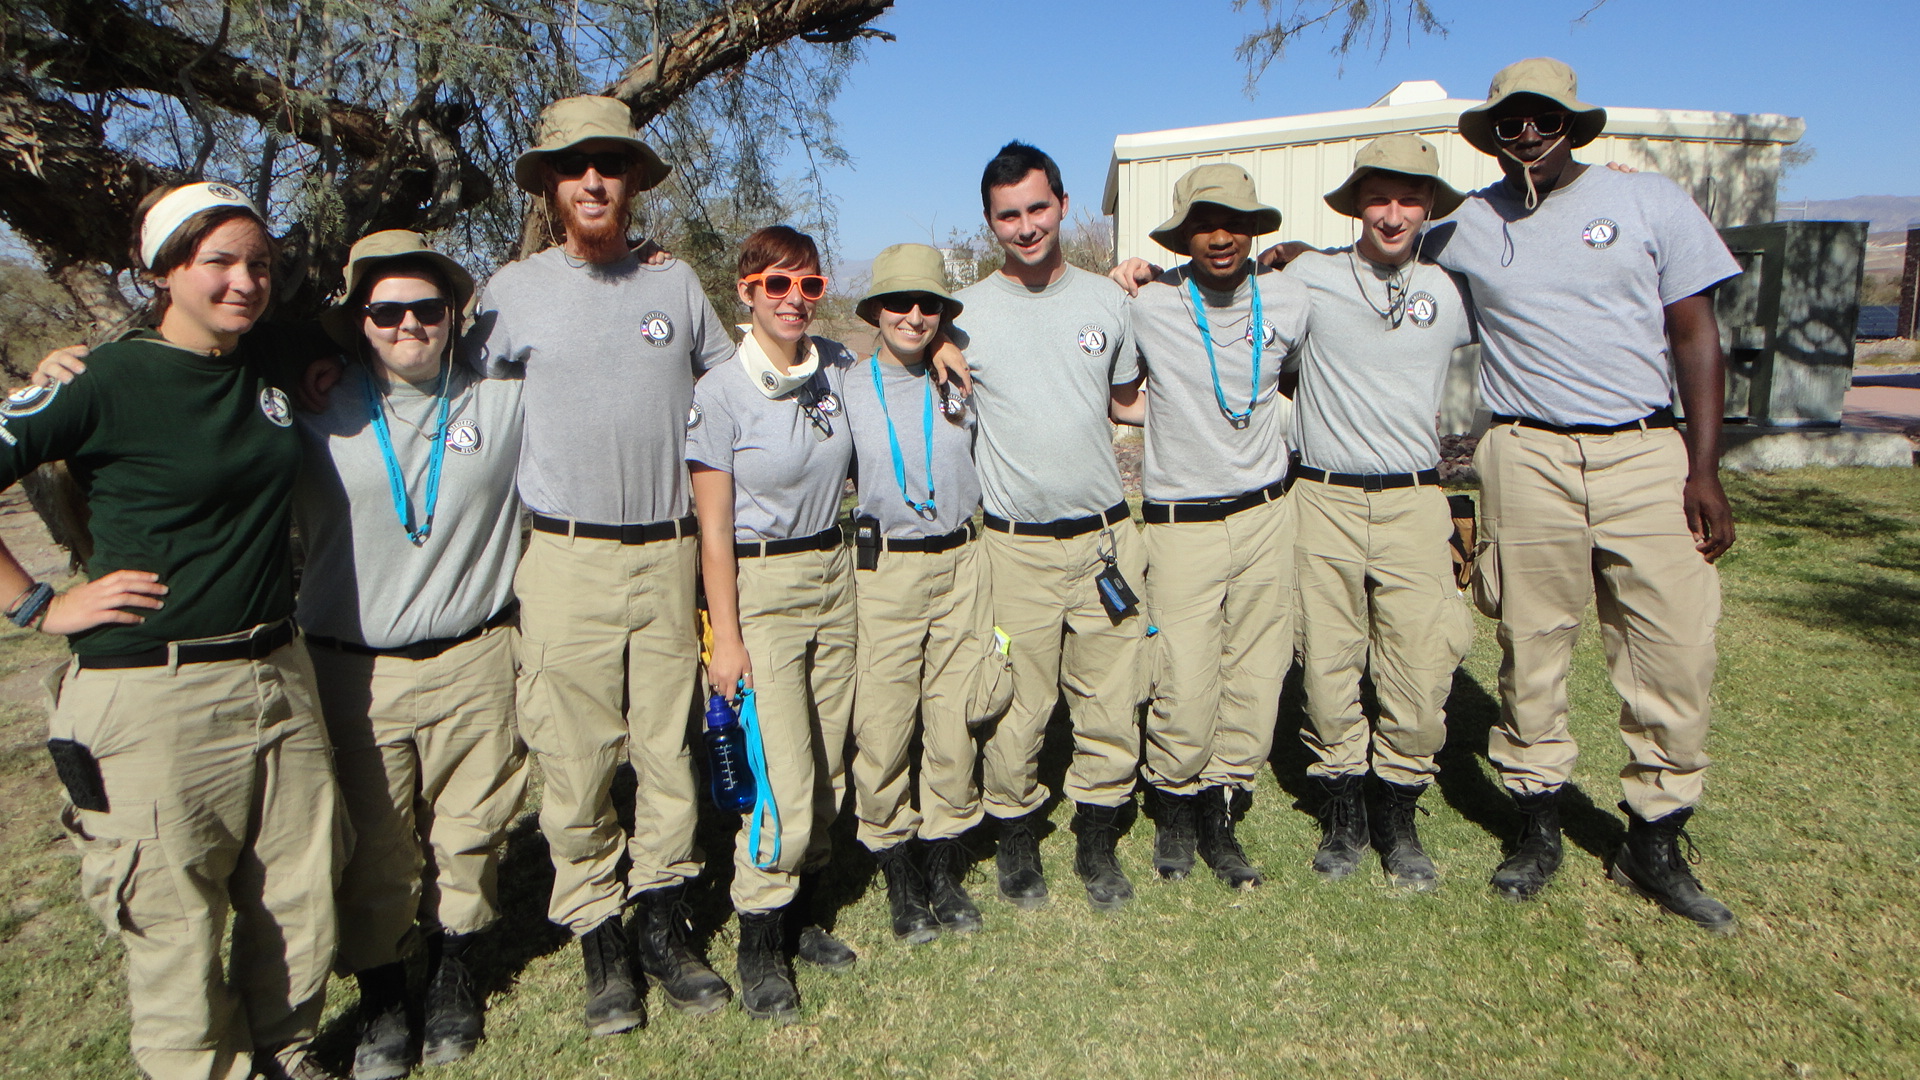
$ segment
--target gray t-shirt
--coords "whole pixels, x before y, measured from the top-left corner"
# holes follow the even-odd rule
[[[692,270],[678,261],[651,268],[630,257],[612,265],[581,265],[556,246],[498,271],[482,291],[475,331],[481,370],[499,372],[503,365],[524,366],[526,425],[519,489],[526,506],[541,514],[603,524],[653,523],[686,515],[691,507],[684,459],[685,431],[696,375],[731,355],[733,346]]]
[[[1304,254],[1288,264],[1285,274],[1306,286],[1311,304],[1306,340],[1298,355],[1299,383],[1294,399],[1292,440],[1306,465],[1332,472],[1371,474],[1416,472],[1435,468],[1440,460],[1436,418],[1453,351],[1474,341],[1473,317],[1464,286],[1455,276],[1423,258],[1405,266],[1398,281],[1405,291],[1398,328],[1380,311],[1390,309],[1389,285],[1394,272],[1348,249]]]
[[[293,505],[305,550],[305,567],[298,596],[297,621],[307,632],[383,648],[466,633],[485,622],[512,598],[512,576],[520,549],[520,507],[513,490],[522,437],[522,382],[517,378],[482,378],[462,364],[453,365],[450,376],[447,449],[443,454],[438,499],[430,533],[420,546],[411,543],[394,504],[385,460],[369,415],[366,368],[354,362],[321,415],[293,412],[303,449]],[[386,403],[390,437],[416,522],[423,518],[431,444],[438,417],[438,397],[397,380]]]
[[[1123,500],[1120,474],[1112,450],[1112,428],[1109,419],[1111,386],[1134,382],[1140,375],[1131,339],[1130,308],[1123,290],[1104,277],[1067,265],[1061,277],[1043,289],[1034,291],[998,272],[958,293],[965,308],[957,324],[974,383],[973,403],[979,424],[976,458],[985,509],[1012,521],[1042,522],[1097,514]]]
[[[1265,487],[1285,476],[1288,451],[1283,413],[1276,406],[1279,379],[1286,359],[1305,333],[1308,305],[1305,287],[1288,276],[1270,270],[1248,276],[1232,294],[1200,288],[1215,359],[1211,367],[1194,309],[1187,266],[1179,266],[1142,287],[1132,306],[1135,343],[1148,380],[1142,475],[1143,495],[1154,501],[1208,499],[1235,495]],[[1262,304],[1259,385],[1255,392],[1252,304],[1256,284]],[[1235,415],[1252,410],[1244,428],[1236,428],[1221,405],[1221,397]]]
[[[1474,193],[1451,219],[1431,229],[1425,249],[1440,265],[1466,275],[1478,313],[1482,338],[1481,403],[1495,414],[1522,415],[1557,424],[1617,424],[1631,422],[1673,401],[1663,308],[1741,272],[1709,220],[1679,185],[1655,173],[1628,174],[1591,164],[1572,184],[1549,193],[1530,214],[1502,182]]]
[[[883,535],[899,538],[935,537],[952,532],[970,519],[980,502],[980,484],[972,456],[973,426],[971,409],[957,422],[948,420],[940,410],[940,399],[924,365],[911,368],[870,358],[857,360],[845,376],[846,413],[854,440],[858,497],[856,514],[878,519]],[[907,504],[928,501],[927,425],[930,390],[931,400],[933,515],[925,518]],[[904,480],[904,491],[895,470],[889,420],[898,445]],[[877,368],[885,395],[885,412],[873,378]]]
[[[841,344],[816,336],[812,341],[820,356],[820,367],[807,385],[771,400],[752,381],[744,361],[738,357],[704,374],[695,388],[693,418],[686,437],[686,459],[733,475],[736,541],[775,540],[811,536],[835,525],[855,445],[847,423],[844,385],[853,357]],[[810,395],[819,400],[820,419],[832,431],[824,439],[801,399]]]

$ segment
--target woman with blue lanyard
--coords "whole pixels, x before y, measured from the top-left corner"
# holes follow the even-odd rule
[[[96,349],[71,383],[24,387],[0,405],[0,483],[10,484],[45,462],[65,460],[86,493],[94,549],[87,565],[90,581],[61,593],[31,579],[0,544],[0,593],[12,622],[68,637],[75,656],[54,685],[49,747],[70,800],[61,819],[80,852],[83,893],[125,949],[134,1061],[155,1080],[328,1076],[307,1051],[319,1023],[337,933],[333,892],[346,843],[332,761],[305,646],[296,640],[288,523],[300,449],[286,395],[268,383],[268,370],[302,366],[324,339],[311,330],[289,335],[256,326],[269,301],[274,246],[261,213],[236,189],[216,182],[157,189],[139,205],[134,253],[157,294],[158,326]]]
[[[736,842],[731,898],[741,921],[738,953],[741,1002],[749,1016],[787,1021],[798,1017],[798,995],[788,963],[787,908],[817,893],[817,874],[829,857],[827,832],[845,793],[845,759],[855,679],[854,567],[839,526],[839,504],[854,448],[841,403],[852,358],[839,343],[808,336],[807,329],[827,283],[813,239],[783,225],[752,233],[740,254],[738,295],[751,314],[735,359],[710,369],[696,386],[686,450],[700,525],[703,579],[713,638],[707,676],[714,692],[753,702],[765,768],[758,780],[763,803],[748,814]],[[799,903],[797,955],[823,968],[845,969],[856,954],[826,931],[808,898]]]
[[[937,389],[927,361],[943,325],[963,308],[947,289],[942,254],[927,245],[901,244],[882,250],[873,263],[872,286],[856,307],[857,315],[880,330],[876,351],[847,377],[847,411],[856,449],[858,497],[855,521],[859,679],[855,698],[853,779],[860,841],[872,851],[886,878],[893,933],[911,945],[931,941],[940,933],[978,930],[982,917],[962,884],[970,859],[960,838],[983,817],[976,771],[979,750],[969,722],[987,719],[980,691],[1005,659],[994,646],[985,558],[978,552],[972,520],[981,498],[972,455],[973,422],[964,400]],[[916,732],[922,743],[916,786],[910,751]]]
[[[520,548],[520,510],[514,487],[523,423],[519,379],[483,378],[455,358],[460,317],[475,289],[469,273],[408,230],[373,232],[353,246],[345,272],[347,297],[324,321],[354,358],[323,412],[295,416],[305,450],[294,505],[307,555],[297,614],[310,646],[344,799],[357,839],[338,897],[341,925],[338,970],[355,973],[361,992],[361,1031],[354,1080],[389,1080],[408,1074],[416,1035],[426,1065],[461,1060],[482,1035],[482,1003],[474,969],[476,938],[499,917],[497,871],[508,828],[521,805],[527,781],[525,751],[516,733],[512,574]],[[429,966],[423,1010],[410,1010],[403,956],[417,935],[424,935]],[[409,1016],[423,1013],[423,1032],[410,1031]]]

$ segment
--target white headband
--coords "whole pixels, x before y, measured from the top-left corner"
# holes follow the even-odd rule
[[[146,214],[142,224],[141,243],[141,257],[144,267],[151,269],[162,247],[187,220],[204,210],[228,205],[244,209],[265,225],[264,217],[254,203],[237,189],[224,183],[207,182],[186,185],[161,198]]]

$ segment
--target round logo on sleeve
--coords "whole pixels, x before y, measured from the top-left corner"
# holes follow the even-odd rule
[[[664,312],[656,310],[648,312],[643,318],[640,327],[642,336],[651,344],[657,347],[668,345],[674,338],[674,328],[670,317]]]
[[[690,430],[698,426],[701,422],[703,418],[703,413],[698,403],[691,404],[685,424],[686,428]]]
[[[462,419],[451,424],[447,431],[447,449],[463,455],[473,455],[481,449],[481,434],[477,423],[471,419]]]
[[[1423,328],[1431,326],[1437,317],[1438,307],[1436,297],[1425,291],[1419,291],[1410,295],[1407,301],[1407,314],[1416,325]]]
[[[1583,230],[1582,237],[1587,245],[1595,249],[1604,249],[1613,244],[1617,238],[1619,227],[1612,219],[1600,218],[1589,222]]]
[[[1076,341],[1080,349],[1089,356],[1097,356],[1104,352],[1107,346],[1107,334],[1101,327],[1091,324],[1082,327],[1078,333]]]
[[[259,406],[261,411],[270,422],[280,427],[287,427],[291,424],[289,400],[286,394],[278,388],[268,386],[261,389],[259,396]]]
[[[8,394],[0,405],[0,417],[15,418],[32,415],[46,408],[57,395],[59,388],[58,383],[45,386],[25,386]]]

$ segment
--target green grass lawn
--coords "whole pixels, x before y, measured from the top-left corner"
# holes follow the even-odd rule
[[[655,1008],[645,1030],[589,1043],[581,1026],[578,952],[544,922],[545,852],[529,817],[516,832],[505,870],[510,922],[489,949],[497,970],[486,1044],[469,1062],[434,1071],[444,1077],[1165,1077],[1905,1077],[1920,1075],[1920,777],[1920,470],[1811,470],[1729,478],[1741,542],[1722,562],[1726,599],[1709,792],[1694,826],[1704,882],[1741,917],[1736,937],[1711,937],[1605,882],[1602,861],[1623,834],[1615,775],[1624,758],[1595,633],[1582,637],[1574,671],[1575,729],[1584,750],[1568,815],[1568,863],[1542,901],[1519,907],[1492,898],[1484,884],[1517,820],[1483,757],[1499,657],[1486,621],[1450,702],[1454,731],[1422,831],[1446,878],[1438,894],[1407,898],[1384,887],[1375,864],[1343,885],[1320,884],[1306,868],[1318,825],[1305,807],[1298,693],[1283,709],[1281,739],[1242,835],[1270,882],[1254,894],[1230,893],[1206,875],[1174,885],[1150,877],[1151,824],[1142,817],[1122,844],[1139,899],[1117,915],[1092,914],[1071,871],[1070,807],[1055,807],[1043,848],[1055,901],[1028,914],[993,899],[989,863],[973,883],[988,920],[983,933],[910,950],[890,939],[881,884],[846,843],[837,864],[852,876],[838,929],[863,955],[848,976],[801,971],[804,1022],[783,1029],[749,1021],[736,1009],[697,1021]],[[53,824],[56,802],[37,705],[4,706],[0,785],[9,811],[0,839],[8,908],[0,924],[0,1073],[35,1077],[130,1076],[118,951],[76,897],[75,858]],[[715,881],[699,915],[717,968],[731,977],[734,935]],[[326,1045],[337,1056],[349,1052],[351,989],[336,985]],[[45,651],[47,644],[15,635],[0,640],[0,678]],[[711,821],[702,839],[720,866],[730,837]],[[1048,759],[1057,780],[1066,743],[1056,724]]]

